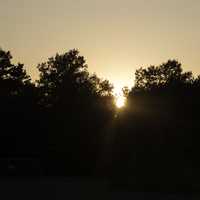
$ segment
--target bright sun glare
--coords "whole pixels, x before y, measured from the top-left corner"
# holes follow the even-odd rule
[[[119,96],[117,97],[116,98],[116,106],[119,108],[123,107],[124,105],[125,107],[125,98],[123,96]]]
[[[115,104],[117,108],[121,108],[125,106],[126,99],[123,95],[122,89],[120,88],[115,87],[114,92],[115,100]]]

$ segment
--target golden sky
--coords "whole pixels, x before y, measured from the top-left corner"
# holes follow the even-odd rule
[[[182,62],[185,70],[191,70],[196,74],[200,72],[200,0],[0,0],[0,46],[5,50],[10,50],[15,60],[24,63],[28,72],[35,78],[37,73],[36,68],[37,64],[58,53],[63,53],[73,48],[78,48],[81,54],[86,58],[90,72],[96,72],[98,76],[109,79],[117,87],[127,86],[133,85],[134,73],[137,68],[153,64],[157,65],[170,59],[174,58]]]

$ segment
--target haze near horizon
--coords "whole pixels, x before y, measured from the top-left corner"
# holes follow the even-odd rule
[[[196,74],[200,73],[200,61],[199,57],[200,47],[200,15],[199,11],[200,7],[200,1],[196,0],[191,1],[187,0],[170,0],[166,1],[156,0],[151,0],[147,1],[143,0],[100,0],[77,0],[79,1],[65,0],[20,0],[16,1],[8,0],[0,0],[0,22],[1,26],[0,39],[0,44],[3,49],[10,50],[14,58],[14,61],[24,63],[29,74],[35,79],[37,76],[37,71],[36,67],[38,63],[46,61],[48,57],[54,56],[57,52],[61,54],[70,49],[77,48],[86,59],[90,72],[94,72],[100,77],[109,79],[112,84],[117,88],[133,85],[134,71],[140,67],[146,67],[150,65],[157,65],[169,59],[176,59],[182,63],[184,70],[191,70]]]

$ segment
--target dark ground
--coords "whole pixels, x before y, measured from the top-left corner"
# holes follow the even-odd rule
[[[126,200],[133,199],[139,200],[146,199],[153,199],[172,200],[176,199],[180,200],[185,199],[200,199],[200,195],[196,194],[188,193],[180,193],[176,192],[170,193],[150,192],[134,192],[129,190],[112,187],[107,180],[98,180],[83,178],[82,179],[78,178],[49,177],[37,178],[15,178],[11,178],[0,178],[0,199],[3,200],[17,199],[22,200],[41,200],[45,199],[50,200],[55,200],[78,199],[91,199],[95,200],[102,199]]]

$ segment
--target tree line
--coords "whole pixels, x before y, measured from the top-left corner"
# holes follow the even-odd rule
[[[0,49],[0,119],[1,123],[0,140],[0,175],[27,175],[98,176],[108,177],[113,180],[121,182],[125,181],[142,188],[157,187],[161,189],[198,188],[198,181],[200,177],[199,168],[200,168],[199,157],[200,149],[199,145],[200,101],[200,76],[195,77],[191,72],[184,72],[180,63],[176,60],[170,60],[158,66],[151,66],[135,70],[135,83],[131,90],[123,89],[124,95],[127,99],[124,109],[117,109],[114,103],[113,86],[108,80],[103,80],[96,75],[88,72],[88,67],[84,57],[80,55],[78,50],[74,49],[62,54],[57,54],[37,66],[39,77],[37,81],[32,81],[30,76],[26,72],[22,63],[13,64],[11,53]]]

